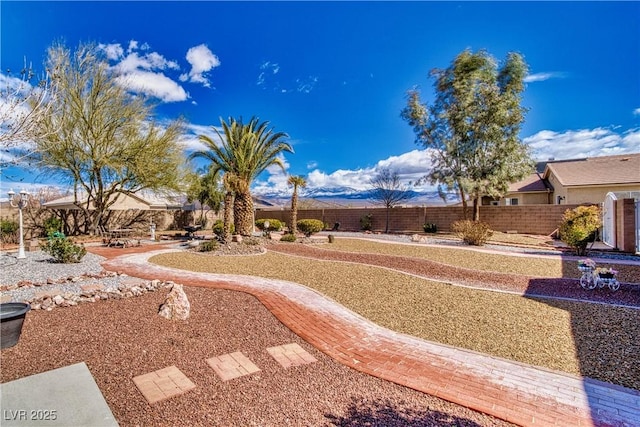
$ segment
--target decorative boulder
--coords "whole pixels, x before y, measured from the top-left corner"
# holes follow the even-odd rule
[[[174,284],[167,296],[164,303],[160,306],[159,315],[170,320],[185,320],[189,317],[190,311],[190,304],[184,291],[182,285]]]

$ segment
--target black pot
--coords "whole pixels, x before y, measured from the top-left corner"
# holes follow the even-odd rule
[[[0,304],[0,348],[4,349],[16,345],[20,337],[24,320],[27,312],[30,310],[30,305],[26,303],[13,302],[11,303],[4,303]]]

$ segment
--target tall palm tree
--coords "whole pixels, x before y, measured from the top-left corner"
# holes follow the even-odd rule
[[[207,150],[197,151],[191,154],[190,158],[202,158],[212,161],[211,169],[224,171],[230,175],[230,190],[235,194],[234,205],[234,219],[236,233],[247,236],[253,232],[253,201],[250,191],[250,187],[254,179],[269,166],[276,165],[284,170],[284,165],[280,155],[284,152],[293,152],[292,146],[282,140],[289,136],[282,132],[275,132],[269,128],[269,122],[260,123],[258,118],[253,117],[247,124],[243,124],[242,119],[229,118],[229,124],[221,118],[222,134],[215,127],[214,130],[221,141],[218,143],[206,135],[200,135],[198,139],[207,146]]]
[[[291,200],[291,216],[290,221],[289,230],[291,234],[295,234],[297,231],[297,221],[298,199],[298,188],[302,188],[306,187],[306,179],[302,176],[289,176],[287,182],[289,185],[293,185],[293,192]]]

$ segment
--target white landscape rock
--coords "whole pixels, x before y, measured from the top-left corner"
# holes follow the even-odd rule
[[[185,320],[189,317],[190,311],[190,304],[182,285],[174,284],[167,296],[164,303],[161,306],[159,310],[159,315],[170,320]]]

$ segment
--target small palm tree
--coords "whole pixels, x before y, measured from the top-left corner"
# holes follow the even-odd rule
[[[198,139],[207,146],[208,150],[191,153],[190,158],[205,158],[212,162],[211,169],[220,170],[230,174],[230,189],[234,194],[234,219],[236,232],[242,235],[250,235],[253,230],[253,202],[250,190],[251,184],[255,178],[269,166],[276,165],[284,169],[284,165],[280,155],[284,152],[293,152],[292,146],[282,140],[289,136],[282,132],[276,132],[268,128],[269,122],[260,123],[258,118],[254,117],[247,124],[243,124],[242,119],[237,120],[230,118],[228,123],[220,119],[223,132],[214,129],[221,142],[217,142],[205,135],[200,135]]]
[[[297,220],[298,198],[298,188],[302,188],[306,187],[306,180],[301,176],[289,176],[287,181],[289,185],[293,185],[293,192],[291,200],[291,217],[290,221],[289,230],[291,234],[295,234],[297,231]]]

